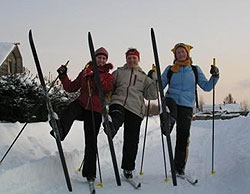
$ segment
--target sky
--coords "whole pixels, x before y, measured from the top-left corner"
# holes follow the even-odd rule
[[[213,57],[217,59],[217,65],[221,72],[221,76],[216,89],[216,102],[221,104],[227,94],[231,93],[238,103],[244,100],[250,101],[250,57],[250,10],[250,0],[237,1],[227,0],[211,0],[207,1],[197,0],[140,0],[70,0],[0,0],[0,42],[20,42],[20,48],[23,58],[24,66],[35,74],[36,72],[28,41],[28,32],[31,28],[44,74],[48,75],[50,71],[54,78],[57,74],[56,69],[70,59],[68,69],[69,77],[73,80],[90,59],[87,38],[87,33],[91,31],[94,41],[95,47],[104,46],[110,52],[109,60],[116,68],[125,64],[125,52],[130,47],[136,47],[141,52],[141,67],[146,73],[154,62],[150,35],[150,27],[155,29],[161,66],[162,70],[173,62],[173,56],[170,50],[176,43],[183,42],[193,46],[191,54],[194,63],[199,65],[207,77],[211,76],[209,72]],[[208,93],[199,90],[199,94],[207,104],[212,104],[212,92]]]

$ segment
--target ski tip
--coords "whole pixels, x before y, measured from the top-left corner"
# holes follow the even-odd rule
[[[142,172],[140,172],[139,175],[144,175],[144,173]]]
[[[102,184],[101,182],[97,184],[98,187],[103,188],[103,182]]]
[[[154,34],[154,30],[155,29],[151,28],[151,34]]]
[[[32,30],[30,28],[29,32],[29,36],[32,36]]]
[[[165,178],[164,181],[164,182],[168,183],[169,182],[169,178]]]
[[[91,36],[91,32],[88,32],[88,38],[93,38]]]
[[[216,174],[216,171],[212,170],[210,173],[213,175]]]

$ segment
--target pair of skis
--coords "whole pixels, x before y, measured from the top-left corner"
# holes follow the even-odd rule
[[[176,176],[181,179],[185,180],[192,185],[196,185],[198,183],[198,179],[195,178],[191,176],[187,175],[183,175],[177,174]]]
[[[141,187],[141,183],[139,182],[138,182],[132,178],[133,179],[128,179],[124,178],[126,182],[127,182],[135,189],[139,189]],[[88,181],[89,188],[90,194],[95,194],[96,192],[95,186],[95,182],[93,181]]]

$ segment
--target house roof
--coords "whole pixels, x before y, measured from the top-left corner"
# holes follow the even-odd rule
[[[241,111],[241,107],[240,104],[236,103],[237,104],[219,104],[215,105],[215,111],[219,111],[219,112],[223,111],[232,112],[230,113],[235,112],[239,112]],[[212,112],[213,106],[211,105],[204,105],[203,108],[203,112]]]
[[[16,46],[16,44],[14,43],[0,42],[0,65],[2,65],[2,64],[9,55],[13,50]]]

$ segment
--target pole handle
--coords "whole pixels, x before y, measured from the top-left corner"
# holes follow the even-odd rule
[[[152,64],[152,69],[155,73],[157,71],[156,66],[155,64]]]
[[[213,66],[216,66],[216,58],[213,58]]]
[[[69,63],[69,59],[64,66],[67,67]]]

